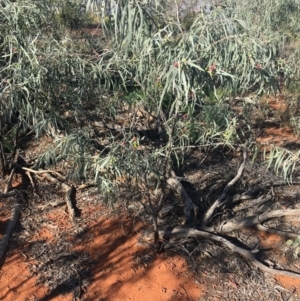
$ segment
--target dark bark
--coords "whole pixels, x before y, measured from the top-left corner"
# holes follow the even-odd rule
[[[6,173],[5,163],[6,159],[5,161],[5,155],[2,141],[2,137],[0,137],[0,176],[3,178],[4,177]]]

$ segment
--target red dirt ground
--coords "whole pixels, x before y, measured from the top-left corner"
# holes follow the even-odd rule
[[[283,238],[279,236],[271,234],[263,233],[259,233],[259,237],[261,245],[264,248],[272,248],[276,249],[276,246],[278,246],[283,242]],[[299,295],[300,292],[300,279],[298,278],[293,278],[280,275],[276,275],[275,277],[278,282],[284,287],[288,289],[294,289],[294,287]],[[281,256],[282,261],[284,262],[284,256]]]
[[[131,218],[108,218],[101,217],[96,221],[91,223],[85,237],[84,242],[75,246],[73,250],[87,252],[97,263],[91,267],[93,277],[91,285],[87,287],[81,300],[91,301],[100,300],[110,301],[125,300],[141,300],[145,301],[160,300],[198,300],[204,293],[204,288],[199,284],[195,283],[193,275],[189,270],[185,260],[177,256],[157,255],[150,250],[137,245],[138,233],[143,226],[141,222],[135,225]],[[9,251],[0,272],[0,300],[24,301],[43,300],[63,301],[73,300],[73,294],[54,296],[56,295],[48,295],[48,290],[46,286],[36,285],[37,277],[31,276],[21,246],[16,249]],[[51,241],[55,240],[55,231],[60,231],[71,226],[63,209],[55,209],[48,217],[50,222],[54,222],[60,228],[42,228],[31,241],[46,239]],[[86,208],[83,212],[83,217],[96,210],[108,210],[102,207],[96,208]]]
[[[164,253],[159,256],[148,248],[137,245],[139,233],[144,226],[142,222],[138,222],[128,217],[112,217],[108,218],[106,213],[90,223],[84,239],[79,243],[74,245],[74,250],[87,252],[96,262],[91,268],[93,277],[90,285],[84,289],[82,300],[89,301],[115,301],[130,300],[134,301],[173,300],[199,300],[209,288],[198,284],[192,272],[189,271],[186,261],[178,256],[171,256]],[[46,286],[36,284],[38,278],[30,274],[26,257],[22,252],[22,245],[12,249],[8,252],[0,272],[0,300],[15,301],[33,301],[37,300],[68,301],[74,300],[72,292],[66,295],[50,295]],[[55,242],[57,231],[63,231],[72,226],[63,208],[54,209],[47,215],[50,225],[56,224],[57,228],[52,226],[43,227],[30,241],[35,241],[43,239]],[[263,233],[257,233],[263,247],[274,247],[282,242],[281,238],[277,236]],[[300,280],[281,276],[275,276],[281,285],[289,289],[296,288],[298,294],[300,291]],[[88,217],[99,211],[104,212],[108,210],[101,206],[91,206],[83,208],[82,217]],[[9,211],[1,211],[2,227],[7,219],[4,215],[9,215]],[[3,234],[3,226],[0,233]]]

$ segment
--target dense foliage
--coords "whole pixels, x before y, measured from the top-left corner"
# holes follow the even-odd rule
[[[95,181],[108,193],[115,191],[119,178],[125,175],[131,182],[147,179],[147,175],[155,175],[157,179],[165,179],[170,171],[181,164],[192,146],[204,146],[208,147],[225,146],[234,148],[238,145],[251,146],[256,143],[251,134],[251,124],[248,114],[264,94],[281,92],[282,81],[296,91],[299,78],[298,58],[299,22],[300,4],[291,0],[272,0],[252,1],[224,0],[221,5],[202,7],[187,1],[132,0],[128,1],[92,1],[20,0],[15,2],[2,0],[0,10],[0,85],[1,143],[6,156],[2,154],[3,172],[8,170],[7,155],[20,147],[17,140],[26,134],[34,133],[37,137],[46,133],[53,137],[53,147],[45,152],[38,160],[36,167],[67,161],[69,177],[78,180]],[[285,151],[283,158],[276,167],[293,158],[292,163],[285,166],[285,177],[289,176],[290,172],[298,161],[298,154],[293,153],[287,156]],[[232,109],[232,100],[237,96],[243,96],[244,110],[240,116]],[[93,36],[84,31],[91,23],[101,29],[102,36]],[[140,126],[137,116],[141,110],[146,121]]]

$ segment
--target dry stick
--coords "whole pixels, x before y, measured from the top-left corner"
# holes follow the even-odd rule
[[[50,173],[54,174],[58,177],[60,181],[66,181],[65,177],[64,177],[59,173],[55,171],[51,170],[35,170],[25,167],[19,167],[26,171],[28,171],[32,173],[37,174]]]
[[[51,182],[57,184],[63,188],[66,193],[65,199],[69,215],[69,216],[72,222],[73,221],[75,216],[75,211],[73,207],[72,200],[72,198],[75,193],[76,192],[75,187],[67,185],[67,184],[61,182],[57,179],[51,176],[50,174],[46,173],[42,176]]]
[[[202,227],[206,226],[208,222],[209,222],[215,211],[218,208],[222,205],[223,201],[224,198],[229,190],[237,181],[241,176],[246,164],[246,150],[244,150],[243,155],[243,161],[240,167],[239,168],[238,172],[234,179],[231,180],[226,186],[221,195],[206,212],[203,217],[202,223]]]
[[[98,185],[95,183],[84,183],[86,184],[82,184],[76,187],[77,190],[83,190],[91,187],[95,187]]]
[[[65,201],[58,201],[54,202],[51,202],[44,205],[40,205],[36,207],[43,209],[41,210],[43,210],[50,207],[53,208],[60,206],[62,206],[66,204]],[[43,179],[42,177],[41,179]]]
[[[277,218],[292,216],[296,216],[300,215],[300,209],[290,209],[286,210],[276,210],[249,217],[235,218],[228,220],[220,226],[219,230],[218,232],[222,233],[226,233],[243,228],[256,226],[270,219]],[[202,228],[206,231],[214,231],[215,229],[211,227],[207,228]]]
[[[28,171],[25,172],[25,173],[28,177],[32,186],[34,189],[35,191],[36,189],[36,187],[31,175],[32,174]]]
[[[37,196],[38,194],[38,192],[34,181],[32,177],[30,172],[29,171],[25,171],[25,173],[28,177],[29,178],[34,191]]]
[[[246,201],[253,199],[253,195],[256,194],[256,195],[265,188],[265,186],[263,187],[252,187],[246,191],[241,194],[237,194],[233,196],[232,203],[234,204]]]
[[[247,201],[248,202],[240,205],[240,206],[233,208],[233,211],[236,212],[244,210],[249,208],[250,207],[261,205],[268,201],[272,199],[272,196],[270,195],[263,195],[255,199],[248,199],[243,201]]]
[[[162,191],[158,205],[157,204],[156,209],[153,205],[150,199],[150,197],[148,194],[148,203],[152,213],[153,224],[154,230],[154,242],[156,245],[159,241],[158,223],[157,217],[160,210],[161,209],[164,197],[164,193]]]
[[[179,227],[168,231],[169,230],[160,231],[160,236],[166,239],[175,238],[188,238],[186,237],[195,238],[202,238],[212,240],[220,243],[224,245],[236,253],[249,260],[254,265],[263,271],[275,275],[280,275],[287,276],[295,278],[300,278],[300,274],[291,271],[274,269],[267,266],[258,260],[253,254],[251,250],[247,250],[237,246],[225,238],[205,231],[202,231],[191,228],[183,228]]]
[[[14,228],[19,218],[21,211],[21,204],[17,202],[12,211],[11,216],[6,228],[5,233],[0,243],[0,260],[2,259],[5,253],[9,243],[10,238],[12,234]]]

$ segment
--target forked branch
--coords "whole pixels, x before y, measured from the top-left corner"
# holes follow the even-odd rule
[[[264,222],[271,219],[292,216],[299,216],[300,214],[300,209],[289,209],[287,210],[276,210],[259,214],[254,216],[244,217],[234,218],[227,221],[219,227],[218,232],[223,233],[227,233],[236,230],[248,227],[251,227],[259,225]],[[204,228],[207,230],[213,230],[215,229],[209,228]]]
[[[236,253],[247,259],[254,265],[263,271],[272,274],[287,276],[295,278],[300,278],[300,274],[292,271],[275,269],[271,268],[267,266],[256,258],[252,250],[247,250],[238,246],[237,246],[227,239],[221,236],[208,232],[194,229],[190,228],[177,227],[170,230],[165,230],[159,231],[160,237],[163,237],[165,239],[169,239],[173,238],[178,239],[190,238],[201,239],[208,239],[220,243]],[[144,237],[143,240],[145,240],[149,237]],[[148,232],[146,236],[149,236]]]

